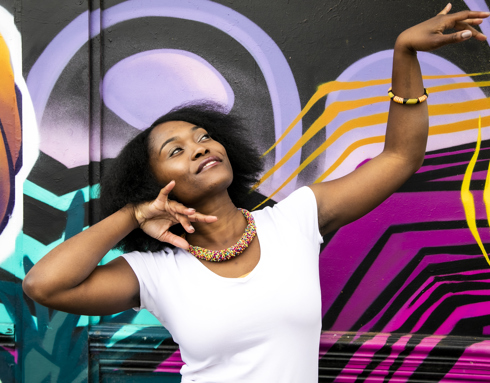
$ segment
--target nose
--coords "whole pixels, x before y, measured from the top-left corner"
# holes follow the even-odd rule
[[[194,160],[198,159],[202,156],[203,156],[210,152],[209,151],[205,146],[200,143],[196,143],[195,146],[193,153],[193,157],[192,157]]]

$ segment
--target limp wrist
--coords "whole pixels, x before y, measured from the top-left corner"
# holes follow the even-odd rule
[[[410,34],[409,30],[406,30],[400,34],[396,40],[394,48],[395,52],[399,54],[407,55],[412,56],[417,56],[417,51],[415,50],[410,42],[409,34]]]
[[[132,226],[133,230],[140,227],[140,223],[138,219],[136,210],[134,205],[132,204],[128,204],[121,209],[120,208],[120,212],[123,213],[129,217],[131,221]]]

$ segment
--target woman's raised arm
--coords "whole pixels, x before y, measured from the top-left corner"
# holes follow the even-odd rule
[[[393,101],[390,104],[385,143],[383,152],[351,173],[339,179],[310,186],[316,197],[318,205],[320,229],[323,235],[361,217],[376,207],[400,187],[423,163],[428,133],[428,110],[426,101],[413,105],[399,104]],[[395,95],[404,98],[416,99],[425,94],[420,67],[417,58],[417,51],[427,51],[436,49],[444,45],[459,42],[474,38],[483,42],[487,38],[471,26],[481,23],[490,13],[466,11],[448,15],[452,5],[448,4],[442,12],[433,18],[404,31],[397,39],[394,50],[392,80],[392,90]],[[458,32],[450,34],[443,34],[448,29],[454,29]]]
[[[105,254],[134,229],[140,227],[148,234],[162,241],[179,247],[188,248],[188,242],[168,231],[173,224],[180,223],[189,233],[194,230],[189,222],[214,222],[216,217],[202,215],[189,208],[168,199],[168,195],[176,183],[172,181],[161,190],[157,198],[153,201],[135,206],[127,206],[56,247],[35,264],[23,280],[23,289],[27,295],[41,304],[55,309],[77,314],[92,315],[107,315],[122,311],[139,305],[139,283],[129,264],[121,256],[103,266],[97,266]]]

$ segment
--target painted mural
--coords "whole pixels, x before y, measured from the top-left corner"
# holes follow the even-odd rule
[[[22,242],[23,206],[23,183],[38,157],[38,136],[33,107],[22,71],[21,37],[15,25],[13,15],[0,5],[0,198],[0,262],[2,266],[0,272],[0,381],[14,381],[19,360],[19,348],[15,340],[15,326],[23,326],[19,319],[34,320],[25,306],[22,298],[21,281],[17,276],[5,269],[21,269],[22,257],[17,253],[16,246]]]
[[[446,4],[440,0],[407,2],[388,0],[378,2],[289,0],[259,1],[156,0],[44,2],[23,1],[20,11],[13,2],[0,2],[0,247],[0,382],[124,382],[147,381],[178,382],[182,361],[176,344],[150,313],[130,311],[107,317],[83,317],[47,309],[25,298],[20,285],[27,270],[52,248],[98,220],[97,191],[100,177],[124,143],[162,114],[186,101],[213,99],[245,117],[267,166],[251,197],[251,207],[277,202],[301,186],[341,177],[381,152],[389,102],[386,93],[390,83],[392,48],[398,32],[439,12]],[[432,53],[418,53],[429,94],[430,137],[423,167],[396,193],[368,215],[326,237],[320,260],[324,328],[320,348],[320,380],[326,382],[447,382],[490,381],[490,246],[490,90],[490,44],[468,42]],[[470,9],[489,10],[489,0],[454,1],[454,10]],[[480,30],[490,37],[490,21],[485,21]],[[119,255],[112,251],[102,262]]]

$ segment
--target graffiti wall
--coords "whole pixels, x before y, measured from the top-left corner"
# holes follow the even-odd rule
[[[31,301],[22,292],[21,283],[27,271],[50,249],[99,220],[97,194],[100,177],[122,146],[159,116],[184,102],[205,99],[217,101],[245,118],[257,147],[265,154],[266,169],[250,200],[251,208],[278,201],[301,186],[343,176],[381,152],[389,103],[386,91],[390,85],[392,50],[397,35],[407,28],[438,13],[447,4],[443,1],[275,0],[271,1],[145,0],[0,1],[0,318],[0,382],[131,382],[140,381],[179,382],[180,354],[170,335],[148,311],[129,311],[106,317],[83,317],[50,310]],[[421,382],[490,381],[490,229],[490,98],[490,45],[470,40],[462,44],[418,55],[429,94],[430,134],[424,165],[400,190],[367,216],[325,237],[320,260],[323,313],[323,333],[319,352],[321,381],[340,382],[368,381]],[[454,11],[469,9],[489,10],[489,0],[456,0],[453,4]],[[479,27],[490,37],[489,20]],[[118,255],[114,250],[103,259],[104,263]]]

